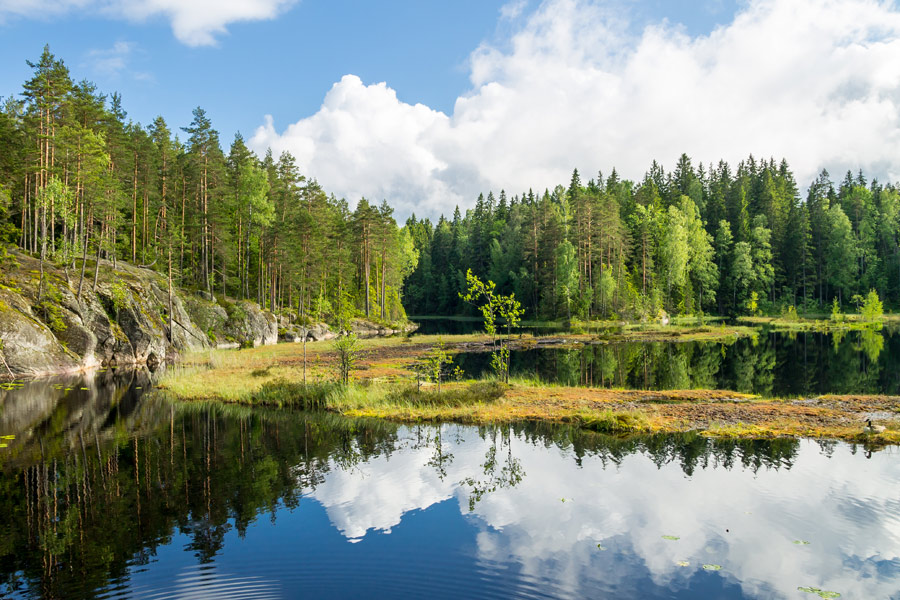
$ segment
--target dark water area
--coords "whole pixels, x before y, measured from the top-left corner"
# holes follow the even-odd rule
[[[475,317],[419,317],[413,316],[409,319],[417,324],[416,335],[463,335],[484,332],[483,319]],[[564,332],[565,328],[560,325],[549,324],[535,325],[526,323],[514,329],[516,333],[529,333],[535,335],[551,335]]]
[[[152,381],[145,371],[36,382],[0,394],[0,592],[2,598],[461,598],[818,598],[798,588],[839,592],[842,598],[900,599],[900,459],[894,447],[872,452],[861,446],[822,441],[715,441],[692,435],[618,439],[567,428],[543,426],[480,428],[453,425],[406,427],[324,413],[280,412],[239,407],[171,403],[156,393],[146,393]]]
[[[851,331],[841,334],[808,332],[795,334],[761,330],[757,336],[741,338],[725,343],[696,341],[690,342],[633,342],[537,348],[511,351],[511,376],[535,377],[545,382],[576,386],[656,390],[677,389],[724,389],[773,397],[787,397],[829,394],[879,394],[900,395],[900,333],[885,329],[880,331]],[[481,352],[459,353],[454,359],[469,378],[490,374],[490,354]]]

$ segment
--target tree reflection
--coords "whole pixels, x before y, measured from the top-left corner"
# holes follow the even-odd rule
[[[233,527],[242,535],[264,511],[274,515],[279,503],[296,507],[300,495],[315,488],[331,468],[349,468],[371,456],[387,452],[396,445],[396,427],[380,422],[359,422],[327,414],[302,416],[247,409],[189,405],[176,407],[161,401],[148,400],[140,411],[154,415],[155,428],[141,433],[127,431],[127,425],[118,421],[92,435],[78,435],[79,444],[61,443],[70,435],[64,430],[42,438],[36,450],[26,446],[13,460],[0,465],[0,512],[4,514],[0,547],[0,578],[13,590],[26,583],[32,597],[72,597],[103,587],[110,579],[124,577],[130,564],[145,564],[176,531],[191,537],[189,548],[201,562],[210,562],[222,549],[226,533]]]
[[[515,375],[536,376],[544,381],[573,386],[620,387],[630,389],[725,389],[774,397],[836,393],[900,394],[900,371],[888,367],[900,367],[900,337],[890,328],[881,330],[839,331],[832,333],[808,332],[764,332],[754,337],[742,338],[728,342],[663,342],[600,344],[576,348],[545,348],[512,352],[512,370]],[[480,374],[477,353],[459,355],[473,376]]]
[[[481,465],[483,473],[483,478],[468,477],[461,481],[460,485],[468,488],[469,494],[468,504],[470,512],[474,510],[477,504],[486,495],[501,489],[506,489],[514,487],[520,483],[525,475],[520,459],[513,457],[511,427],[500,430],[492,429],[489,434],[492,443],[488,448],[485,455],[485,462]],[[498,449],[501,453],[504,447],[506,451],[502,463],[498,462]]]

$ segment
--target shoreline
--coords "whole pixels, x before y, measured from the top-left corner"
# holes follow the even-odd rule
[[[365,356],[346,388],[333,382],[334,355],[329,344],[309,343],[304,384],[301,349],[279,346],[242,350],[229,355],[213,352],[192,355],[161,378],[158,388],[173,399],[187,402],[202,401],[287,408],[325,409],[350,417],[378,418],[400,423],[449,422],[477,425],[523,422],[570,423],[588,430],[617,434],[696,432],[709,437],[746,439],[791,438],[836,439],[873,445],[900,444],[900,397],[871,395],[826,395],[809,398],[767,398],[725,390],[632,390],[562,386],[514,378],[509,385],[486,379],[444,383],[440,392],[432,383],[417,384],[410,364],[437,341],[438,336],[417,336],[413,338],[382,338],[362,341]],[[472,350],[471,344],[483,344],[489,337],[482,335],[441,336],[449,353]],[[886,430],[867,434],[864,428],[867,417]]]

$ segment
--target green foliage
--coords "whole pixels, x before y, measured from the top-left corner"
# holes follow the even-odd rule
[[[423,358],[420,366],[427,379],[437,384],[437,392],[441,393],[441,385],[443,381],[449,378],[460,379],[462,375],[461,367],[457,366],[453,371],[448,371],[448,367],[453,364],[453,358],[446,350],[445,343],[440,338],[434,347],[430,348]]]
[[[835,297],[832,302],[831,313],[831,320],[836,322],[843,321],[843,315],[841,312],[841,308],[840,303],[837,297]]]
[[[63,300],[62,295],[56,285],[48,281],[44,287],[44,294],[43,298],[37,307],[48,327],[55,333],[60,333],[66,330],[67,326],[64,320],[61,305]]]
[[[508,346],[512,328],[516,328],[524,312],[520,303],[515,299],[514,294],[506,295],[495,294],[496,285],[491,281],[483,282],[469,269],[466,274],[467,288],[465,295],[460,291],[459,296],[465,301],[471,303],[483,302],[478,306],[483,316],[486,332],[496,341],[497,330],[496,325],[498,318],[502,319],[507,331],[506,344],[501,343],[500,348],[494,350],[491,363],[498,377],[508,384],[509,378],[509,350]]]
[[[783,312],[782,317],[785,321],[796,322],[800,320],[800,318],[796,308],[792,304]]]
[[[576,172],[565,185],[514,195],[484,191],[471,207],[442,218],[412,216],[399,227],[390,206],[358,198],[338,199],[302,174],[291,154],[255,156],[238,134],[226,155],[207,111],[197,106],[181,140],[161,117],[146,128],[129,120],[118,94],[106,95],[89,82],[74,83],[65,64],[45,48],[19,99],[7,99],[0,114],[0,263],[3,242],[17,242],[22,250],[69,265],[79,258],[134,261],[173,276],[173,285],[257,303],[302,323],[326,319],[344,330],[358,313],[387,322],[403,321],[407,314],[466,314],[467,271],[496,287],[485,291],[497,297],[515,297],[533,319],[649,318],[661,308],[672,314],[742,314],[755,291],[758,312],[789,304],[814,313],[825,309],[829,298],[852,299],[859,311],[866,291],[876,288],[884,305],[900,307],[900,192],[894,184],[884,185],[850,173],[836,185],[824,171],[802,196],[787,161],[746,159],[733,166],[721,160],[707,168],[682,155],[671,173],[654,161],[641,179],[626,181],[615,170],[587,181]],[[492,337],[505,324],[498,312],[481,315]]]
[[[334,341],[333,346],[338,356],[337,378],[340,383],[345,386],[349,384],[351,372],[356,366],[361,357],[362,352],[360,342],[357,336],[353,334],[341,336]]]
[[[747,302],[747,310],[750,315],[757,315],[759,312],[759,297],[758,292],[754,290],[751,292],[750,297]]]
[[[573,296],[578,292],[579,282],[579,275],[576,257],[575,247],[567,240],[563,240],[557,247],[555,252],[556,264],[556,278],[557,294],[562,305],[566,306],[566,314],[568,319],[571,319],[571,305]]]
[[[114,309],[117,313],[128,306],[129,292],[128,286],[121,282],[115,282],[110,287],[110,297]]]
[[[602,433],[637,433],[649,430],[649,423],[646,416],[642,413],[637,411],[620,412],[608,410],[606,411],[587,414],[580,417],[580,424],[583,428]]]
[[[234,302],[228,302],[221,298],[220,303],[225,310],[229,320],[233,322],[241,322],[246,320],[248,315],[245,308],[240,303]]]
[[[883,305],[876,291],[872,288],[867,295],[862,310],[862,316],[864,321],[869,322],[873,322],[881,320],[883,316]]]

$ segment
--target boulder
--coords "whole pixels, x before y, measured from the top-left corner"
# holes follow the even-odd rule
[[[352,320],[350,332],[362,338],[396,335],[413,331],[419,326],[414,323],[410,322],[400,325],[395,328],[387,327],[368,321],[361,319]]]
[[[239,301],[234,304],[228,315],[228,320],[223,327],[227,336],[240,343],[247,343],[255,346],[276,344],[278,340],[278,333],[277,320],[271,312],[261,310],[259,306],[249,301]]]
[[[23,304],[15,294],[0,289],[0,339],[3,345],[2,352],[7,366],[14,374],[32,376],[77,371],[80,365],[79,358],[60,343],[48,326],[36,319],[28,306]],[[0,375],[6,375],[6,368],[0,365]]]
[[[307,335],[307,341],[320,341],[333,339],[337,337],[337,333],[333,332],[325,323],[318,323],[305,328],[300,329]]]

